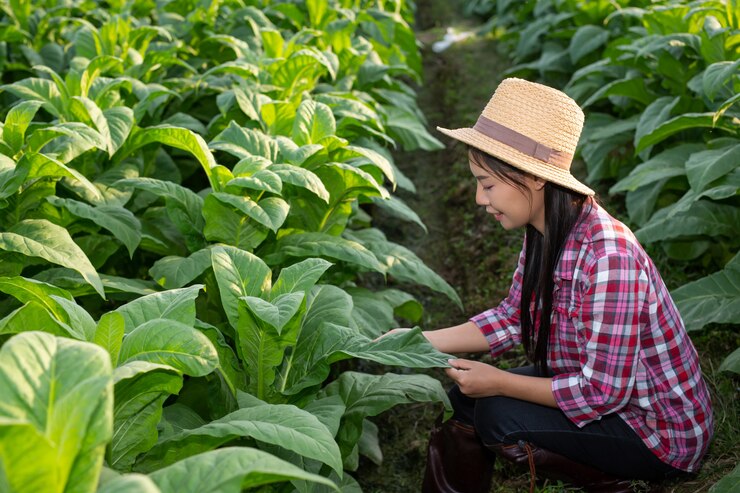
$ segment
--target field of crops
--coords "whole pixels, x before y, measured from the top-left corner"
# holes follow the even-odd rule
[[[281,492],[362,491],[354,476],[362,455],[380,460],[379,430],[370,418],[407,403],[447,403],[440,381],[408,370],[447,366],[447,356],[434,350],[418,330],[373,342],[383,331],[422,322],[423,305],[409,293],[418,287],[445,295],[457,314],[462,303],[455,290],[406,246],[389,240],[374,216],[381,215],[423,230],[426,226],[396,192],[413,193],[416,188],[393,161],[397,151],[438,151],[442,146],[429,132],[416,100],[422,65],[414,28],[415,4],[403,0],[51,1],[3,1],[0,16],[0,431],[0,492],[236,492],[246,489]],[[622,196],[641,242],[662,248],[668,259],[696,262],[691,281],[672,292],[690,330],[740,321],[740,201],[740,24],[740,8],[735,1],[667,2],[484,1],[466,1],[468,10],[486,19],[515,64],[510,73],[563,88],[585,107],[588,117],[580,152],[592,183],[611,183],[611,193]],[[378,375],[346,361],[355,358],[399,369]],[[728,355],[720,370],[740,373],[740,349]],[[715,489],[722,492],[737,479],[728,476]]]

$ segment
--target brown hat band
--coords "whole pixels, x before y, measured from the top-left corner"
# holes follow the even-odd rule
[[[553,149],[530,138],[516,131],[487,118],[481,114],[473,128],[479,132],[514,149],[527,155],[548,163],[553,164],[563,169],[569,169],[573,156],[569,154]]]

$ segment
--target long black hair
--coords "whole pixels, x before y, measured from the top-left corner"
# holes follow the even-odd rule
[[[523,343],[527,356],[535,365],[538,375],[543,376],[548,375],[548,349],[550,334],[554,284],[553,275],[566,240],[573,227],[578,221],[587,196],[547,181],[544,186],[544,203],[545,225],[543,234],[530,224],[526,225],[526,240],[525,265],[521,292],[520,319]],[[475,148],[469,147],[470,162],[520,190],[531,197],[525,178],[531,175]],[[539,328],[534,325],[539,318]],[[530,310],[534,301],[534,311]]]

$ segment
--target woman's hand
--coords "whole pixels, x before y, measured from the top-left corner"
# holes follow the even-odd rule
[[[500,395],[500,388],[503,380],[508,378],[510,374],[491,365],[480,362],[463,359],[450,359],[451,368],[445,370],[446,374],[456,383],[464,395],[474,398],[488,397]]]
[[[558,406],[551,388],[553,378],[528,376],[502,370],[490,365],[476,361],[461,359],[449,359],[451,368],[445,370],[447,374],[458,386],[463,394],[473,398],[500,396],[511,397],[555,408]]]
[[[465,353],[482,352],[488,349],[488,342],[484,336],[473,322],[467,322],[457,326],[435,330],[422,331],[422,335],[431,343],[433,347],[439,351],[447,353]],[[376,339],[377,340],[389,334],[411,330],[406,328],[398,328],[390,331]]]
[[[396,334],[406,332],[407,332],[413,329],[410,328],[395,328],[383,334],[376,338],[373,342],[375,342],[391,334]]]

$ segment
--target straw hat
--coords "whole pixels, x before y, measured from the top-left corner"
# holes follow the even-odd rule
[[[575,101],[561,91],[539,84],[516,78],[508,78],[501,82],[473,128],[449,129],[436,127],[441,132],[497,158],[517,168],[554,183],[589,196],[594,195],[594,191],[573,177],[570,168],[582,128],[584,119],[583,112]]]

